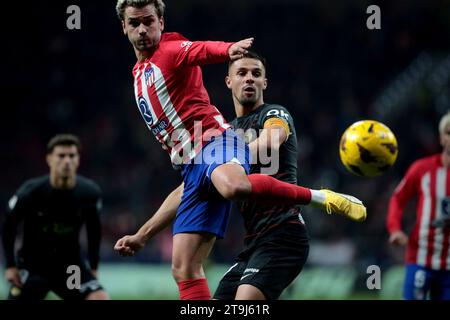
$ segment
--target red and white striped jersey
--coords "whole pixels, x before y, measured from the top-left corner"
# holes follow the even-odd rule
[[[450,226],[441,226],[437,227],[433,226],[434,222],[450,217],[450,169],[443,166],[440,153],[416,161],[410,166],[405,176],[399,184],[390,200],[387,221],[387,226],[390,233],[401,230],[401,221],[404,209],[411,198],[418,195],[416,223],[410,235],[406,255],[406,262],[438,270],[450,270],[450,253],[449,249],[450,235]]]
[[[179,164],[180,159],[186,161],[193,159],[204,144],[213,136],[219,135],[230,127],[216,107],[212,105],[202,79],[201,65],[224,62],[229,59],[228,50],[232,43],[208,41],[200,42],[191,42],[177,33],[164,33],[158,46],[152,56],[136,64],[133,69],[135,97],[140,112],[148,127],[158,140],[169,153],[173,163]]]

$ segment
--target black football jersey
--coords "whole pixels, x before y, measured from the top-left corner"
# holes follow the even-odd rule
[[[258,137],[264,127],[264,123],[269,119],[274,118],[280,118],[286,122],[289,126],[290,133],[286,141],[280,146],[278,161],[278,166],[274,165],[273,160],[267,164],[267,159],[263,157],[257,161],[252,161],[250,173],[260,173],[269,174],[279,180],[293,184],[297,184],[297,140],[295,126],[291,115],[287,109],[282,106],[274,104],[264,104],[250,113],[241,117],[234,119],[231,123],[237,133],[244,134],[244,138],[248,144]],[[280,205],[274,206],[259,204],[255,202],[246,200],[236,203],[243,217],[246,230],[245,246],[248,247],[268,230],[278,225],[287,221],[304,223],[300,213],[300,205]],[[275,173],[273,167],[278,167]]]
[[[99,258],[99,248],[101,231],[99,213],[101,206],[101,192],[99,186],[92,181],[81,176],[77,176],[75,188],[66,190],[56,189],[51,186],[48,175],[26,181],[17,191],[9,201],[2,234],[6,266],[24,265],[30,268],[44,269],[56,263],[68,263],[80,260],[80,251],[79,236],[82,225],[86,223],[89,250],[89,260],[91,268],[96,269]],[[15,257],[14,246],[17,227],[23,220],[23,232],[22,245],[19,251],[17,262]]]

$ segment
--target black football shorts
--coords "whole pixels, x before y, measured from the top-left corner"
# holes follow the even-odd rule
[[[239,285],[248,284],[257,287],[265,296],[269,300],[277,300],[285,288],[298,276],[306,262],[309,250],[309,242],[305,227],[301,224],[284,223],[259,239],[254,247],[249,250],[243,251],[225,274],[219,284],[213,298],[220,300],[234,300]]]
[[[22,284],[21,289],[15,286],[11,286],[8,295],[8,299],[13,300],[41,300],[45,298],[49,291],[53,292],[62,299],[67,300],[83,300],[91,293],[103,289],[88,267],[83,263],[79,263],[80,271],[79,288],[67,284],[74,283],[68,278],[73,274],[67,273],[67,268],[62,266],[52,267],[45,272],[32,270],[31,268],[19,267]]]

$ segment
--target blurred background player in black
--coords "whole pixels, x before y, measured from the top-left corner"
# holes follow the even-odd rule
[[[48,142],[46,159],[51,174],[26,181],[8,202],[8,207],[2,235],[6,267],[5,278],[11,285],[7,299],[44,299],[50,290],[63,299],[81,299],[98,300],[109,299],[107,294],[97,280],[97,272],[101,234],[101,226],[99,215],[101,208],[101,190],[96,183],[77,174],[80,158],[80,141],[76,136],[69,134],[60,134],[55,136]],[[85,264],[80,251],[79,235],[83,224],[86,224],[88,243],[89,267]],[[16,260],[15,249],[15,242],[18,225],[23,220],[23,241]],[[72,275],[79,276],[79,280],[68,281]],[[68,273],[68,266],[80,267]]]
[[[283,291],[300,273],[307,259],[309,248],[308,237],[299,205],[264,205],[247,200],[237,203],[243,217],[246,231],[244,247],[235,262],[222,279],[214,296],[215,299],[272,299],[277,299]],[[287,109],[280,105],[264,103],[263,92],[267,86],[265,59],[253,52],[249,52],[240,59],[230,62],[227,76],[225,80],[227,86],[231,91],[237,118],[231,122],[237,132],[243,133],[252,155],[251,173],[264,173],[264,169],[269,170],[269,166],[263,166],[259,154],[266,154],[265,150],[270,150],[270,162],[276,162],[275,171],[267,173],[280,180],[297,185],[297,140],[294,123],[291,115]]]

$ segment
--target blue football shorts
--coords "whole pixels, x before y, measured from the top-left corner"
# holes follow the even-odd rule
[[[250,152],[248,147],[241,137],[236,134],[232,129],[228,129],[222,134],[211,139],[190,163],[181,165],[181,172],[184,182],[184,190],[181,202],[177,212],[173,227],[173,235],[180,233],[207,232],[215,235],[219,238],[223,238],[227,227],[231,209],[231,202],[220,195],[212,183],[211,178],[212,172],[219,166],[225,163],[234,162],[238,165],[242,166],[248,175],[250,168]]]
[[[408,264],[406,267],[406,274],[405,278],[403,298],[407,300],[450,300],[450,270],[434,270],[414,264]]]

